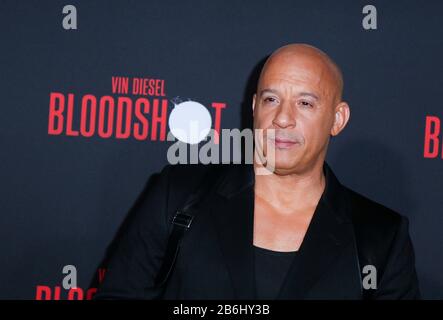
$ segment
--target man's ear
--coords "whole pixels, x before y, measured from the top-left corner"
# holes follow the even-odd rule
[[[254,115],[255,104],[256,102],[256,94],[254,93],[253,97],[252,106],[252,111]]]
[[[340,102],[336,107],[335,109],[334,122],[330,132],[332,136],[336,136],[337,135],[344,129],[348,122],[350,117],[350,110],[349,105],[345,102]]]

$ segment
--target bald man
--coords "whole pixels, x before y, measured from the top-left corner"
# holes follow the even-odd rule
[[[325,160],[330,137],[339,135],[350,119],[350,107],[342,99],[343,81],[340,69],[323,51],[305,44],[290,44],[275,51],[266,62],[262,70],[252,104],[254,127],[263,133],[255,142],[257,157],[252,165],[166,166],[161,173],[152,177],[132,209],[131,214],[110,255],[107,274],[96,295],[97,299],[371,299],[419,299],[413,247],[409,235],[407,218],[341,185]]]

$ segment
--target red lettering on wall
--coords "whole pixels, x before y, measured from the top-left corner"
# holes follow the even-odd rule
[[[54,92],[50,94],[49,112],[48,127],[48,134],[53,135],[60,135],[63,131],[64,118],[63,115],[65,100],[64,94]],[[57,125],[56,123],[57,120]]]
[[[424,158],[434,158],[438,157],[440,140],[439,139],[441,125],[440,127],[440,118],[433,116],[427,116],[426,119],[425,129],[424,146]],[[442,151],[442,159],[443,157],[443,149]]]
[[[159,112],[159,100],[155,99],[153,104],[152,125],[152,135],[151,139],[155,141],[156,139],[157,141],[157,127],[160,126],[160,141],[164,141],[166,137],[167,112],[168,101],[166,100],[162,100],[161,111],[160,115]]]
[[[226,104],[224,103],[213,102],[212,105],[213,109],[214,107],[216,111],[215,114],[214,125],[214,129],[217,134],[215,134],[214,139],[214,143],[217,144],[219,143],[219,139],[221,124],[221,113],[222,109],[226,108]]]

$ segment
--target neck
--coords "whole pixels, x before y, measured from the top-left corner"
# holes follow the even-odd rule
[[[316,206],[325,188],[325,177],[323,173],[323,160],[309,169],[302,172],[297,172],[281,175],[274,173],[267,175],[255,175],[255,195],[277,207],[286,208],[290,210],[295,208],[299,209]],[[253,169],[257,169],[256,164]]]

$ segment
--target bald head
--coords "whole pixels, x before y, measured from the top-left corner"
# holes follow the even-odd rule
[[[337,102],[341,101],[343,89],[343,78],[341,70],[333,60],[325,53],[321,50],[313,46],[305,44],[289,44],[275,50],[267,60],[260,74],[259,83],[267,72],[268,71],[273,68],[285,68],[289,70],[294,66],[301,63],[304,63],[306,67],[315,66],[315,68],[311,71],[318,72],[319,77],[324,81],[333,95],[333,100]]]

